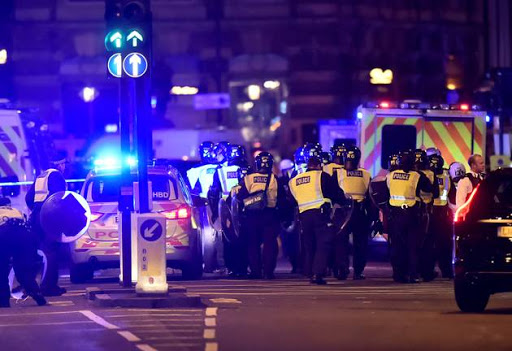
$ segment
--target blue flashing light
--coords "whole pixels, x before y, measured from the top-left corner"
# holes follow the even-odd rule
[[[489,115],[486,115],[485,119],[487,124],[488,123],[492,120],[491,119]]]
[[[157,104],[157,98],[156,96],[152,96],[151,99],[151,106],[154,110],[156,108]]]
[[[133,167],[137,165],[138,161],[136,157],[132,156],[128,156],[126,160],[127,164],[131,167]]]
[[[363,117],[363,113],[361,112],[357,112],[357,119],[361,120]]]

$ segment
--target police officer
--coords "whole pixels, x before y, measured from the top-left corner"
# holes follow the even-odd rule
[[[19,211],[11,207],[9,198],[0,198],[0,307],[10,307],[10,293],[9,281],[10,263],[12,258],[13,267],[18,281],[21,285],[27,295],[33,298],[39,306],[46,305],[46,301],[41,294],[40,289],[35,279],[36,274],[37,248],[37,241],[33,234],[27,227],[25,216]]]
[[[274,271],[276,267],[278,248],[277,237],[279,233],[279,224],[277,210],[278,194],[283,191],[278,191],[278,184],[276,176],[272,173],[273,163],[274,163],[272,155],[267,152],[260,152],[255,159],[255,172],[246,176],[241,183],[241,188],[238,194],[244,205],[244,211],[246,215],[248,238],[248,247],[250,272],[250,278],[257,279],[261,278],[263,271],[263,276],[267,279],[274,279]],[[263,256],[260,248],[263,243]]]
[[[311,283],[321,285],[327,284],[324,278],[327,267],[329,255],[333,246],[334,234],[334,229],[332,221],[330,217],[331,211],[331,203],[342,203],[344,200],[344,195],[342,190],[337,185],[334,178],[322,171],[322,164],[317,151],[312,149],[306,154],[307,166],[307,171],[298,175],[290,180],[289,187],[299,210],[299,218],[304,254],[304,272],[306,276],[311,277]]]
[[[463,205],[467,200],[473,191],[477,186],[485,177],[485,164],[482,155],[474,154],[468,159],[468,163],[470,167],[470,172],[467,173],[465,178],[461,179],[458,184],[457,188],[456,199],[456,204],[457,208]]]
[[[348,146],[346,152],[344,168],[337,171],[337,179],[339,186],[345,194],[351,196],[354,202],[352,214],[347,226],[336,238],[336,259],[338,271],[338,279],[342,280],[346,280],[349,270],[348,264],[349,236],[352,232],[354,249],[353,256],[353,280],[360,280],[365,279],[363,272],[366,265],[367,257],[368,236],[370,207],[368,200],[368,191],[371,178],[370,173],[366,170],[358,166],[361,158],[361,151],[355,146]]]
[[[213,182],[213,177],[217,167],[213,155],[212,157],[214,145],[212,141],[206,141],[201,143],[198,149],[201,161],[202,164],[187,171],[187,177],[192,190],[192,193],[206,199],[208,191]]]
[[[58,286],[59,270],[59,248],[63,245],[54,239],[61,234],[51,236],[44,232],[40,224],[40,212],[43,204],[52,194],[62,191],[66,191],[66,182],[63,174],[65,170],[67,161],[65,157],[60,157],[57,155],[53,160],[52,164],[53,168],[47,169],[38,176],[26,195],[26,202],[31,212],[29,220],[31,226],[41,241],[41,250],[45,253],[47,260],[47,268],[45,277],[41,284],[41,290],[44,296],[60,296],[66,292],[66,289]]]
[[[457,208],[457,203],[456,199],[458,184],[460,181],[466,177],[466,168],[462,163],[458,162],[452,162],[449,167],[449,175],[453,186],[450,189],[448,195],[448,206],[452,212],[452,216],[454,214]]]
[[[450,177],[447,170],[443,168],[444,164],[444,159],[440,156],[436,154],[432,154],[429,158],[430,169],[435,173],[436,178],[436,182],[439,188],[439,197],[434,199],[432,217],[429,236],[434,239],[435,247],[435,257],[438,263],[443,278],[453,279],[453,273],[451,261],[453,248],[452,233],[452,219],[451,212],[448,206],[448,195],[452,186]],[[432,266],[431,271],[435,265],[435,259],[431,263]]]
[[[432,281],[438,274],[432,269],[434,268],[432,262],[435,262],[434,238],[428,234],[430,233],[429,228],[431,220],[431,216],[433,209],[433,199],[438,197],[439,190],[435,183],[435,174],[429,167],[428,159],[425,151],[417,148],[414,153],[415,159],[413,169],[418,172],[424,174],[428,179],[432,186],[433,192],[428,192],[420,191],[421,205],[421,230],[419,260],[419,265],[421,277],[425,281]]]
[[[327,173],[331,176],[333,176],[335,172],[343,168],[345,161],[346,148],[344,144],[332,146],[331,151],[332,163],[329,164],[323,167],[323,171]]]
[[[391,154],[388,159],[388,171],[391,172],[398,169],[398,154],[396,153],[392,154]]]
[[[387,176],[387,184],[390,196],[389,202],[390,212],[389,226],[391,245],[391,260],[393,268],[393,279],[398,282],[408,282],[415,283],[419,282],[418,273],[418,248],[419,244],[418,240],[421,233],[421,228],[418,224],[420,217],[420,191],[429,192],[433,192],[433,186],[426,176],[413,170],[414,158],[414,153],[411,151],[404,151],[399,154],[399,169],[391,172]]]

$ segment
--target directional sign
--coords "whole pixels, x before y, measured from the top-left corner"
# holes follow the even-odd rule
[[[116,53],[109,58],[107,66],[108,66],[108,70],[112,76],[119,78],[122,76],[122,57],[120,53]]]
[[[140,233],[144,239],[151,242],[154,241],[158,240],[162,235],[163,231],[162,225],[157,221],[152,219],[147,219],[149,220],[144,221],[141,226],[140,229]]]
[[[136,30],[132,30],[128,35],[126,38],[126,41],[134,48],[138,47],[144,40],[144,38],[140,31]]]
[[[90,224],[91,211],[87,202],[82,196],[76,193],[68,191],[61,191],[50,196],[42,205],[40,215],[40,220],[41,226],[48,237],[52,240],[60,242],[72,242],[76,240],[86,232]]]
[[[108,33],[105,38],[105,46],[108,51],[117,50],[122,48],[123,44],[123,37],[122,32],[118,30],[115,30]]]
[[[129,76],[133,78],[138,78],[145,74],[148,68],[148,62],[146,58],[142,54],[138,53],[131,53],[126,56],[123,62],[123,69],[125,73]]]

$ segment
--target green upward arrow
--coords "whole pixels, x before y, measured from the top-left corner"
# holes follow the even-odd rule
[[[141,42],[143,41],[143,37],[138,31],[134,30],[127,36],[127,41],[133,40],[132,41],[132,46],[137,48],[138,44],[137,40]]]
[[[109,41],[113,43],[116,48],[121,48],[121,42],[122,36],[120,32],[116,32],[110,37]]]

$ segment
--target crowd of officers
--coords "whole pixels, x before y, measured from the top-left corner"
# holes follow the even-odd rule
[[[471,171],[467,174],[464,165],[454,162],[445,170],[443,158],[437,149],[421,150],[405,150],[390,156],[387,175],[372,180],[368,171],[360,167],[361,152],[356,146],[334,145],[329,152],[324,152],[319,144],[308,143],[295,152],[293,161],[285,159],[279,163],[278,172],[274,172],[274,158],[269,152],[261,152],[255,158],[254,168],[249,165],[243,147],[225,142],[216,143],[206,142],[199,147],[202,164],[187,173],[194,193],[208,200],[210,212],[209,219],[223,239],[221,251],[229,275],[236,278],[273,279],[278,255],[278,237],[281,237],[284,254],[289,258],[294,273],[303,273],[313,284],[326,285],[325,277],[329,274],[340,280],[348,279],[350,272],[349,254],[352,253],[352,276],[354,280],[366,279],[364,275],[370,234],[387,233],[394,281],[404,283],[414,283],[433,280],[438,276],[435,267],[437,262],[443,278],[451,279],[453,275],[451,263],[452,249],[452,225],[454,211],[464,203],[483,176],[485,167],[481,155],[472,155],[469,160]],[[234,225],[236,235],[228,235]]]

